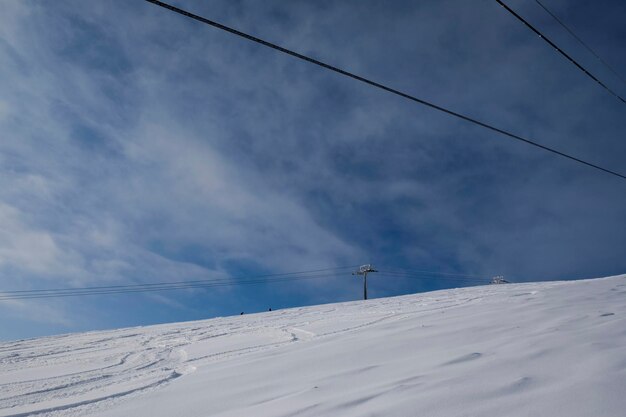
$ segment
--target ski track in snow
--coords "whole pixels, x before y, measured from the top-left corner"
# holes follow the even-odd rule
[[[400,415],[420,409],[428,415],[457,415],[429,413],[428,402],[402,408],[418,392],[442,393],[458,385],[461,401],[470,390],[467,369],[495,360],[500,350],[514,352],[516,334],[539,342],[519,352],[529,364],[559,354],[553,342],[541,344],[552,334],[560,332],[594,345],[603,352],[615,353],[617,340],[626,343],[624,287],[626,276],[596,280],[500,285],[449,290],[391,298],[301,308],[191,322],[57,336],[0,343],[0,417],[39,416],[132,415],[122,407],[140,407],[144,402],[176,389],[178,381],[211,381],[210,369],[234,369],[244,361],[270,361],[282,355],[297,355],[298,351],[324,352],[336,345],[337,353],[344,353],[353,340],[369,342],[372,337],[389,346],[388,353],[401,361],[404,345],[416,349],[427,340],[433,343],[433,350],[425,346],[420,357],[426,358],[413,375],[403,375],[409,371],[384,372],[383,355],[375,350],[362,366],[336,369],[336,365],[324,366],[324,360],[311,364],[303,352],[302,359],[316,376],[315,387],[300,387],[285,380],[284,386],[278,386],[274,376],[257,372],[258,383],[274,387],[271,393],[259,394],[253,378],[230,390],[236,392],[248,385],[255,391],[241,404],[212,405],[213,409],[192,408],[189,415],[362,415],[366,412],[381,415]],[[526,375],[522,365],[517,373],[502,371],[502,384],[486,383],[486,388],[478,393],[503,399],[535,393],[542,382],[548,384],[555,375]],[[351,388],[344,397],[318,389],[333,378],[337,381],[369,381],[361,391]],[[442,338],[436,354],[437,338],[448,325],[453,330],[467,328],[466,345],[446,345],[451,340]],[[611,356],[616,368],[618,388],[626,389],[626,346],[620,354]],[[611,323],[613,335],[593,339],[588,336],[601,334],[602,327]],[[483,413],[458,415],[489,415],[489,407],[484,406]],[[151,409],[150,415],[173,415]],[[624,400],[610,398],[613,402],[626,407]],[[370,374],[377,374],[376,383],[367,378]],[[599,368],[606,364],[598,358]]]

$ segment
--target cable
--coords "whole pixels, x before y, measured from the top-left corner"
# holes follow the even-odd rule
[[[465,274],[451,273],[441,272],[437,271],[421,270],[408,269],[396,268],[382,268],[388,271],[396,272],[411,273],[413,272],[422,273],[440,275],[444,275],[464,277],[479,278],[483,278],[483,276]]]
[[[53,298],[92,295],[100,295],[121,294],[136,293],[190,289],[209,288],[226,286],[267,284],[281,282],[288,282],[312,279],[336,277],[338,275],[319,274],[318,275],[283,277],[278,277],[271,279],[254,279],[243,281],[217,282],[202,284],[193,284],[172,286],[139,288],[113,289],[104,289],[88,291],[73,291],[69,290],[46,293],[20,294],[16,294],[4,296],[0,293],[0,301],[28,299]]]
[[[203,23],[281,52],[353,79],[431,108],[501,134],[515,140],[520,141],[571,160],[626,180],[626,176],[617,172],[583,160],[550,147],[545,146],[526,138],[448,109],[376,82],[323,62],[256,37],[200,16],[179,8],[157,0],[145,0],[148,2]]]
[[[484,279],[462,279],[446,277],[437,277],[416,275],[404,274],[394,274],[387,272],[381,271],[379,277],[397,278],[410,279],[415,279],[439,283],[452,283],[461,285],[482,285],[488,283],[488,280]]]
[[[553,42],[527,21],[522,17],[510,8],[504,3],[500,0],[494,0],[498,3],[510,13],[523,23],[530,29],[551,46],[557,50],[557,51],[589,77],[601,86],[611,94],[617,98],[625,104],[626,102],[622,97],[607,86],[576,61],[572,57],[566,53]]]
[[[464,287],[485,285],[489,282],[480,282],[476,281],[470,282],[443,280],[434,280],[431,278],[427,278],[416,276],[400,276],[402,277],[394,276],[385,276],[384,274],[379,277],[384,278],[391,278],[400,279],[415,280],[422,281],[423,284],[429,285],[435,285],[447,287]]]
[[[95,295],[109,295],[192,289],[202,289],[227,286],[239,286],[291,282],[313,279],[342,277],[341,271],[354,266],[341,267],[277,274],[269,274],[237,279],[220,278],[211,280],[181,281],[168,283],[156,283],[92,287],[45,289],[6,291],[0,291],[0,301],[52,298],[58,298]],[[468,284],[476,284],[478,280],[466,277],[445,276],[441,277],[423,276],[397,271],[382,270],[380,275],[395,278],[422,279]],[[437,274],[434,270],[429,274]]]
[[[198,280],[163,282],[119,285],[66,288],[41,289],[27,290],[16,290],[0,291],[0,294],[36,293],[44,292],[71,291],[88,291],[104,289],[118,289],[135,288],[155,286],[172,286],[180,284],[210,283],[220,281],[232,281],[250,279],[274,277],[297,275],[339,270],[352,268],[356,268],[356,264],[351,266],[347,266],[292,272],[284,273],[268,274],[238,278],[218,278]]]
[[[538,0],[534,1],[542,8],[560,25],[573,37],[595,57],[621,81],[626,85],[626,80],[610,65],[589,46],[571,29],[541,2]]]
[[[479,279],[475,279],[455,277],[446,277],[430,276],[411,274],[405,274],[395,273],[387,271],[380,271],[380,274],[394,277],[403,278],[417,278],[426,280],[439,281],[444,281],[464,283],[473,283],[479,281],[483,282],[488,280],[484,278]]]
[[[308,279],[324,278],[332,276],[308,276],[306,277],[289,277],[271,280],[254,280],[243,282],[226,282],[207,284],[201,284],[172,287],[158,287],[139,289],[113,290],[104,290],[85,292],[62,292],[41,294],[21,295],[17,295],[5,297],[0,297],[0,301],[8,300],[50,298],[67,297],[91,295],[101,295],[122,294],[177,290],[188,289],[200,289],[217,287],[241,285],[245,286],[250,285],[267,284],[279,282],[283,282],[298,281]]]
[[[449,279],[468,280],[481,279],[485,279],[485,277],[476,277],[454,276],[450,276],[445,274],[441,274],[424,272],[412,272],[408,271],[406,272],[389,270],[385,269],[379,269],[379,271],[390,274],[403,275],[414,275],[418,274],[418,275],[438,277]]]
[[[435,279],[463,281],[487,281],[488,279],[484,276],[464,274],[441,272],[436,271],[418,270],[395,268],[388,268],[390,269],[384,268],[379,268],[379,272],[385,274],[397,276],[418,276],[423,277],[426,279]]]

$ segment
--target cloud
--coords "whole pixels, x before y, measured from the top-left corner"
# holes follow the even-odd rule
[[[64,251],[50,234],[45,231],[38,230],[30,228],[23,223],[19,211],[12,207],[4,204],[0,204],[0,271],[18,271],[22,270],[31,274],[59,276],[72,276],[79,272],[80,261],[68,251]]]
[[[235,272],[231,265],[241,262],[272,270],[290,270],[331,264],[355,255],[358,250],[316,222],[304,205],[278,187],[259,178],[248,168],[224,157],[208,139],[203,125],[191,128],[172,114],[172,109],[183,102],[176,94],[191,94],[189,87],[174,83],[173,91],[158,91],[163,80],[163,69],[128,60],[133,51],[122,42],[123,24],[113,24],[117,30],[106,32],[94,16],[76,14],[66,5],[51,15],[43,4],[28,5],[11,2],[12,16],[3,27],[3,51],[9,59],[3,71],[3,86],[11,106],[3,106],[1,155],[3,164],[0,195],[3,232],[0,236],[1,281],[4,287],[35,287],[50,279],[56,287],[94,285],[125,282],[154,282],[223,277]],[[19,22],[27,19],[43,23],[36,35],[27,32]],[[220,141],[230,136],[224,126],[216,126],[208,138],[218,136]],[[190,247],[203,252],[203,256],[189,256]],[[153,43],[144,54],[159,53]],[[104,62],[102,53],[111,53]],[[95,40],[85,44],[84,37]]]
[[[7,1],[0,22],[0,199],[0,283],[4,287],[73,286],[223,277],[259,271],[288,271],[372,261],[394,266],[544,278],[620,271],[626,236],[615,227],[625,215],[626,199],[608,178],[453,119],[143,3],[111,2],[102,5],[73,1],[55,3]],[[486,1],[477,5],[446,2],[384,4],[375,2],[321,3],[245,2],[182,2],[182,6],[408,92],[611,167],[619,167],[624,153],[622,109],[533,37]],[[334,299],[351,291],[352,281],[279,287],[274,291],[292,304]],[[405,282],[389,286],[399,292],[415,289]],[[619,40],[603,44],[609,52],[619,51]],[[162,297],[160,304],[174,307],[177,301]],[[528,17],[546,23],[530,7]],[[236,290],[223,289],[224,301]]]
[[[19,321],[27,321],[33,323],[42,323],[49,326],[50,325],[58,326],[66,331],[76,326],[78,320],[62,306],[56,305],[55,306],[43,305],[36,300],[3,300],[0,308],[3,313],[5,320],[11,319]],[[9,330],[15,325],[7,322],[4,329]],[[6,294],[0,292],[0,296]]]

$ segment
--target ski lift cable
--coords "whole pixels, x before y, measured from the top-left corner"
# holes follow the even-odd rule
[[[282,273],[257,275],[253,276],[234,278],[215,278],[199,280],[194,280],[148,283],[129,284],[123,285],[99,286],[67,288],[38,289],[24,290],[12,290],[0,291],[0,294],[23,294],[49,292],[80,291],[89,291],[96,290],[138,288],[157,286],[174,286],[180,284],[197,284],[207,283],[227,281],[227,282],[244,281],[248,279],[267,278],[287,276],[297,276],[314,273],[336,271],[354,268],[355,265],[338,267],[317,269],[303,271]]]
[[[611,72],[612,72],[615,77],[619,79],[622,83],[626,84],[626,79],[605,60],[596,52],[585,42],[567,25],[546,6],[539,0],[534,1],[547,13],[575,39],[589,52]]]
[[[106,289],[87,291],[71,291],[48,293],[2,295],[0,291],[0,301],[47,298],[68,297],[92,295],[103,295],[118,294],[139,293],[161,291],[181,290],[188,289],[199,289],[230,286],[243,286],[250,285],[269,284],[283,282],[290,282],[314,279],[327,278],[333,278],[339,276],[335,274],[320,274],[318,275],[283,277],[278,277],[271,279],[261,279],[242,281],[220,282],[171,286],[137,288],[115,289]]]
[[[626,100],[600,80],[568,54],[564,51],[552,41],[520,15],[513,10],[501,0],[494,0],[499,4],[507,11],[515,17],[547,43],[586,75],[607,91],[612,95],[625,104],[626,104]]]
[[[402,272],[392,271],[384,269],[381,269],[381,273],[392,275],[403,276],[416,276],[414,275],[420,276],[429,277],[433,279],[442,278],[440,279],[459,280],[466,281],[471,280],[482,279],[486,279],[485,276],[474,276],[470,277],[464,276],[456,276],[444,275],[433,273],[408,272]]]
[[[454,276],[463,277],[478,278],[482,278],[482,276],[469,274],[454,273],[429,270],[414,269],[394,268],[389,268],[383,267],[382,269],[388,272],[401,273],[418,273],[438,275]]]
[[[463,120],[500,134],[514,140],[519,141],[570,160],[604,172],[622,179],[626,181],[626,175],[587,161],[513,133],[478,120],[409,94],[350,72],[308,56],[283,47],[198,15],[158,0],[144,0],[150,3],[173,12],[235,35],[310,63],[377,88]]]
[[[490,281],[486,279],[479,280],[481,279],[467,280],[454,279],[447,277],[434,277],[430,276],[410,275],[391,275],[382,271],[378,276],[379,277],[395,278],[402,279],[419,280],[432,282],[445,284],[456,283],[454,284],[473,285],[479,285],[486,284]]]
[[[490,280],[484,276],[464,277],[444,275],[438,275],[430,273],[412,273],[391,271],[383,268],[378,270],[377,277],[419,279],[432,281],[453,282],[464,283],[487,282]]]
[[[223,280],[207,282],[180,282],[174,285],[160,285],[117,287],[113,286],[105,287],[91,287],[76,289],[71,288],[50,290],[33,290],[27,293],[16,293],[0,292],[0,301],[32,299],[82,296],[93,295],[104,295],[138,293],[190,289],[202,289],[229,286],[239,286],[290,282],[313,279],[345,277],[338,270],[333,273],[321,273],[303,275],[279,276],[268,278],[251,277],[247,279],[232,280],[228,281]],[[433,280],[447,282],[456,282],[469,284],[477,281],[468,278],[452,277],[437,277],[390,273],[386,271],[381,271],[383,276],[394,278],[400,278]]]

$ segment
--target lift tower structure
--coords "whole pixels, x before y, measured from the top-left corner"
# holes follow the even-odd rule
[[[362,299],[366,300],[368,299],[367,292],[367,274],[373,272],[377,272],[379,271],[374,268],[374,266],[370,264],[366,264],[359,267],[357,271],[352,273],[352,275],[362,275],[364,279],[364,285],[363,290],[364,298]]]

